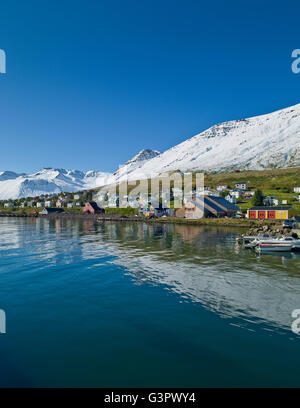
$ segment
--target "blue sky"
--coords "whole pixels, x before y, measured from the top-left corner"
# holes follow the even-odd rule
[[[252,1],[247,3],[238,1],[186,1],[167,0],[55,1],[12,1],[0,3],[0,48],[5,50],[7,55],[7,74],[0,76],[0,170],[32,172],[44,167],[57,167],[113,171],[143,148],[151,148],[163,151],[218,122],[266,113],[300,102],[300,76],[291,72],[291,50],[300,47],[299,1]]]

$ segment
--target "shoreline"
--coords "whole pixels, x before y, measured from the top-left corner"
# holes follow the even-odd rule
[[[227,227],[250,228],[268,225],[280,225],[280,222],[257,221],[245,219],[215,218],[192,219],[168,217],[166,218],[150,218],[138,216],[126,216],[117,214],[113,215],[85,214],[58,213],[49,215],[29,214],[0,213],[0,217],[29,218],[61,219],[66,219],[93,220],[98,223],[105,222],[112,222],[116,221],[123,222],[142,222],[150,224],[180,224],[202,226],[222,226]]]

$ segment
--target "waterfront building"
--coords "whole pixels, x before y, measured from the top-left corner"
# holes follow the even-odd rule
[[[280,220],[285,220],[297,215],[297,213],[296,209],[290,206],[281,206],[277,207],[267,206],[256,206],[258,207],[253,207],[247,210],[247,218],[251,219]]]

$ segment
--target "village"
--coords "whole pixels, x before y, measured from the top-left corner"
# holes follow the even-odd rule
[[[187,194],[183,195],[183,190],[173,187],[166,191],[159,190],[159,196],[149,194],[127,195],[121,196],[117,193],[103,192],[97,192],[89,190],[73,193],[45,194],[34,197],[23,198],[15,200],[0,200],[0,215],[11,214],[41,215],[62,214],[118,215],[129,216],[137,216],[151,218],[195,219],[229,218],[242,220],[279,221],[291,220],[295,223],[300,222],[298,202],[300,202],[300,186],[295,186],[293,190],[294,194],[292,198],[280,199],[276,196],[265,195],[260,189],[253,190],[248,181],[237,181],[232,187],[225,183],[219,183],[215,187],[207,186],[196,190],[192,190]]]

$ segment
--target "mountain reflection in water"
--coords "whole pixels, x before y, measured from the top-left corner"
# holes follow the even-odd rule
[[[267,323],[273,328],[290,329],[291,321],[291,311],[300,307],[300,256],[296,254],[258,256],[254,252],[243,250],[236,246],[235,238],[241,231],[237,229],[169,224],[161,224],[153,225],[136,222],[113,222],[97,223],[92,220],[48,219],[27,219],[17,222],[8,221],[6,229],[0,237],[0,247],[10,249],[23,247],[34,248],[34,257],[39,260],[43,259],[49,263],[71,264],[78,254],[84,259],[96,259],[108,255],[112,256],[111,263],[124,268],[135,284],[163,285],[167,290],[178,294],[181,301],[196,302],[226,318],[239,318],[239,325],[251,323]],[[72,255],[76,247],[76,254]]]

